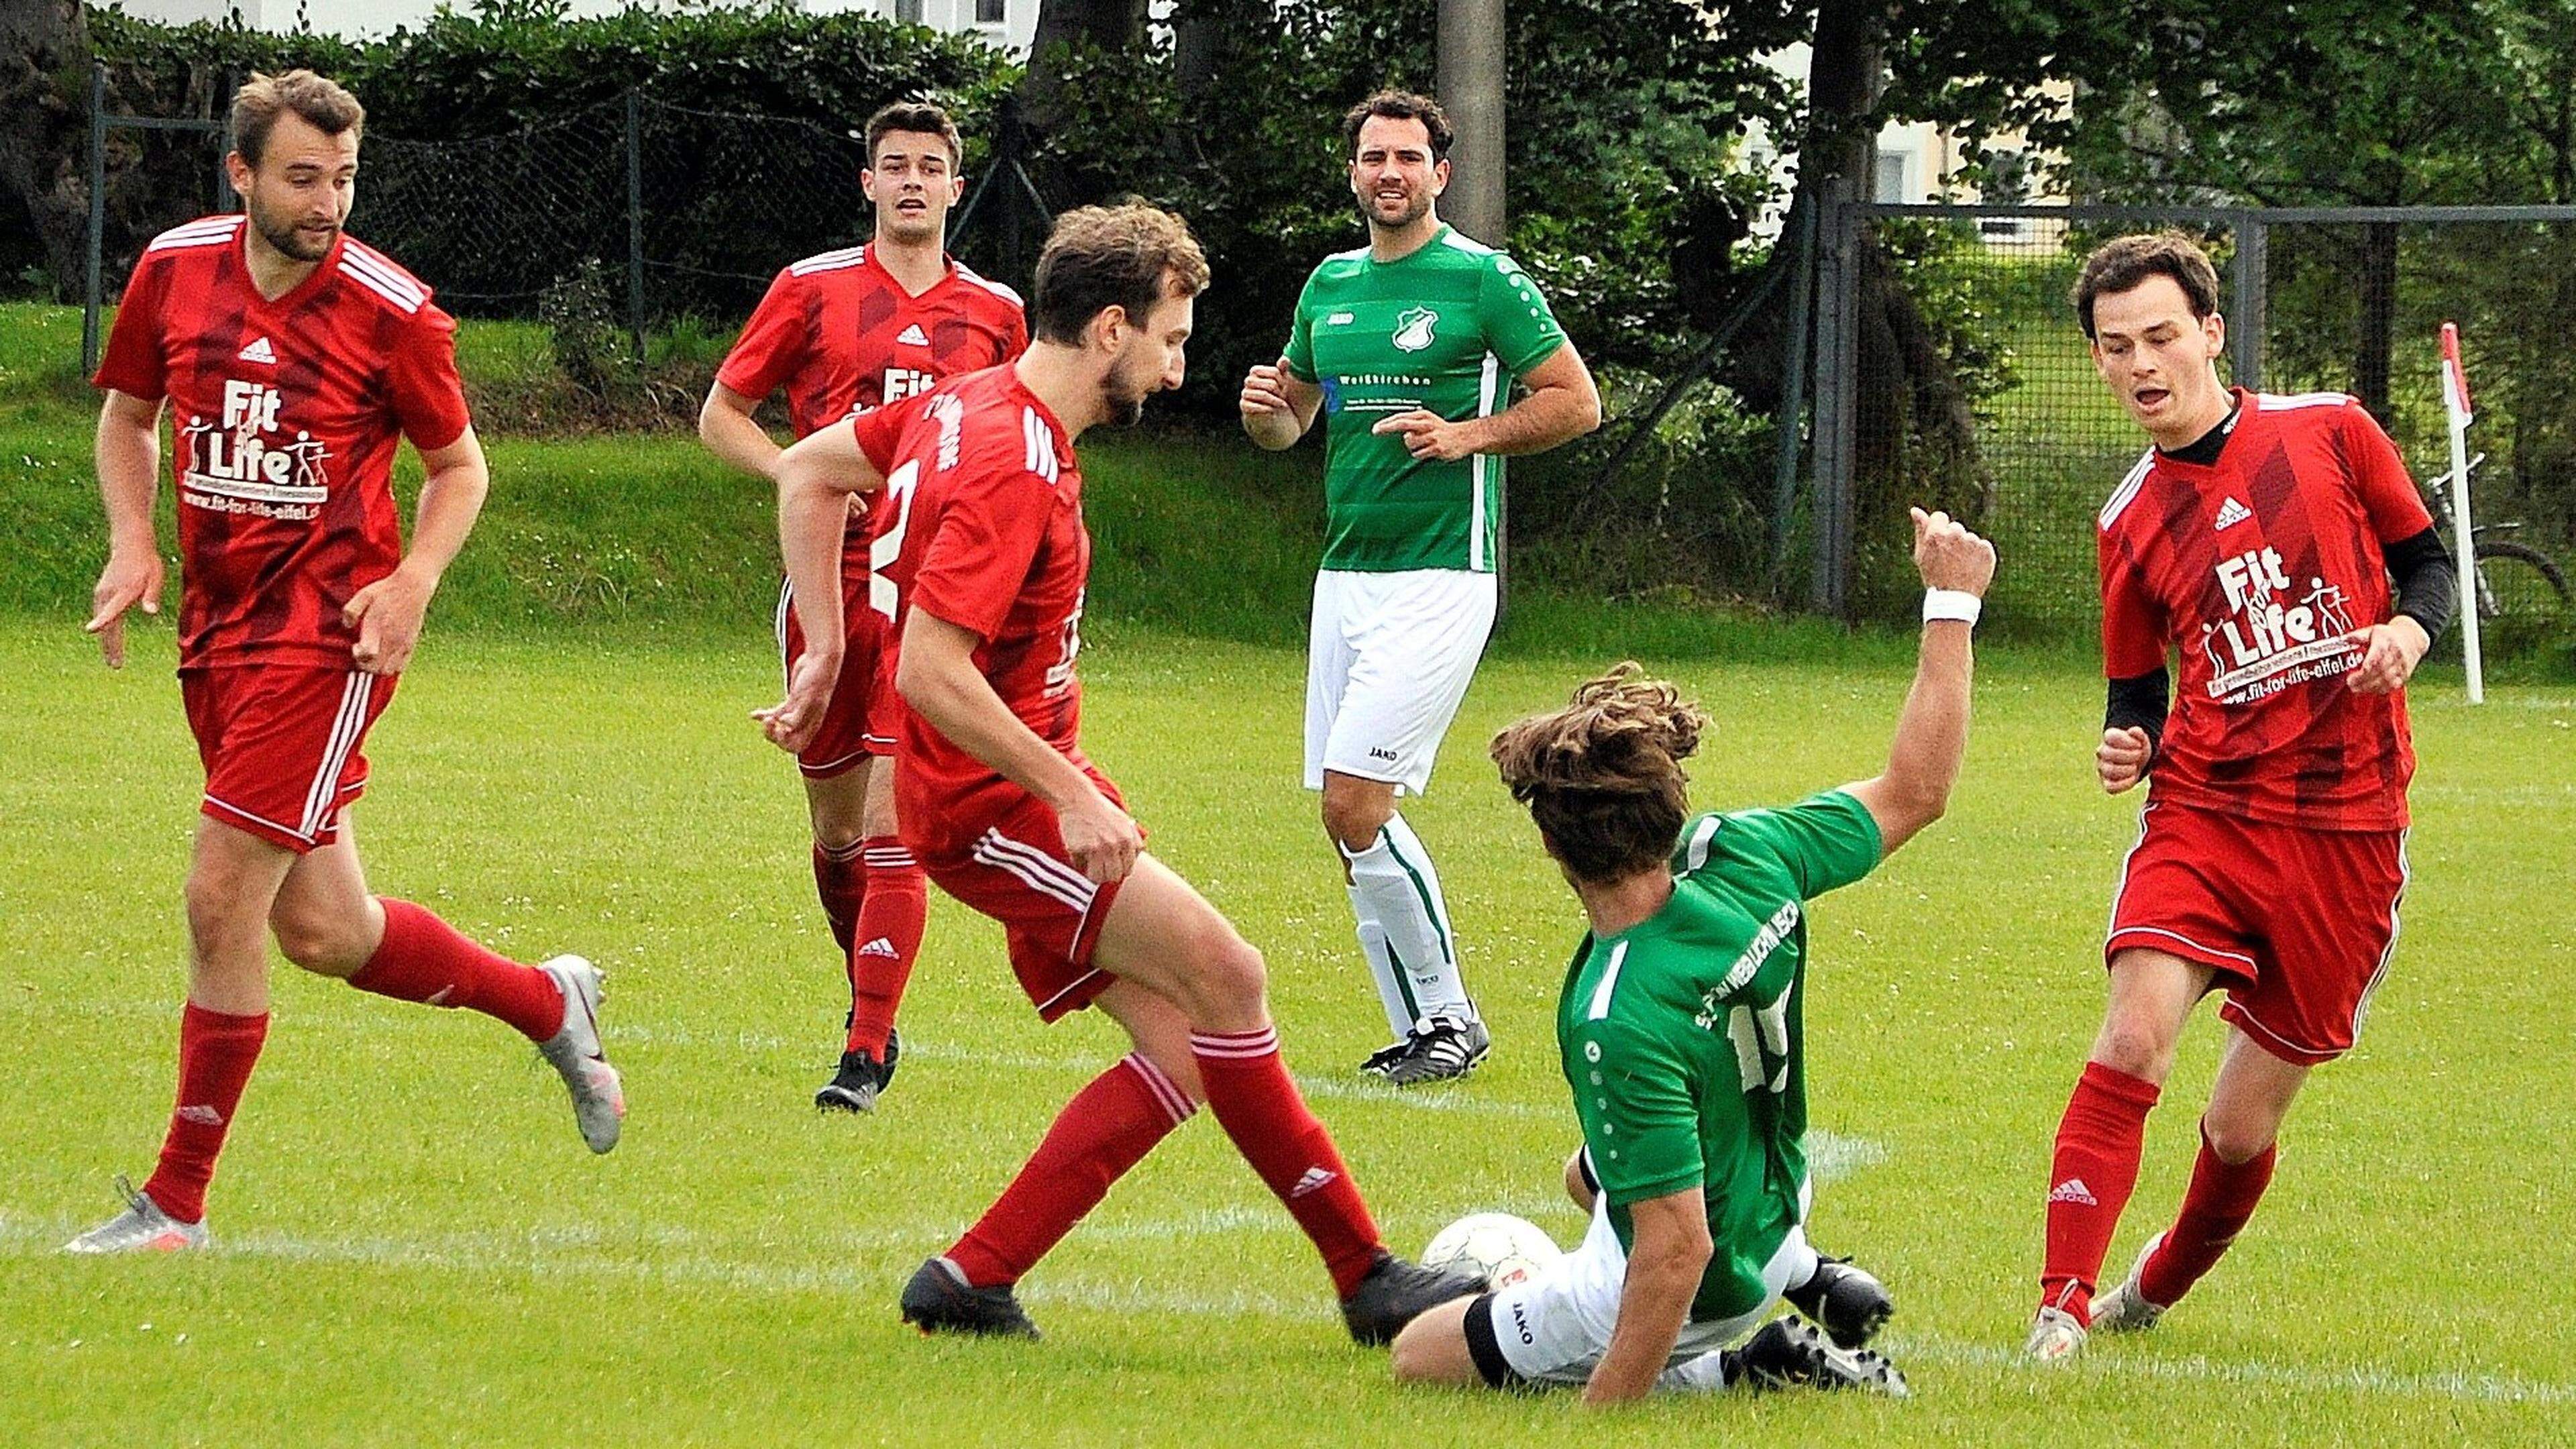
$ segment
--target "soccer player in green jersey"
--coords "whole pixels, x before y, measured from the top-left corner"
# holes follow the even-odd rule
[[[1920,660],[1883,773],[1785,808],[1685,817],[1687,759],[1707,721],[1670,686],[1622,667],[1579,688],[1568,708],[1507,727],[1491,745],[1506,784],[1531,809],[1546,848],[1583,904],[1591,926],[1565,978],[1557,1029],[1592,1183],[1592,1227],[1580,1247],[1519,1284],[1431,1309],[1398,1336],[1393,1361],[1398,1378],[1467,1384],[1580,1384],[1591,1404],[1631,1399],[1655,1390],[1811,1384],[1905,1392],[1904,1380],[1884,1358],[1857,1347],[1885,1310],[1851,1334],[1809,1296],[1857,1273],[1821,1260],[1803,1235],[1809,1202],[1802,1016],[1808,900],[1859,879],[1944,811],[1964,753],[1970,709],[1971,627],[1995,564],[1991,545],[1943,515],[1915,511],[1915,559],[1927,589]],[[1793,1316],[1765,1323],[1783,1295],[1822,1317],[1838,1341]]]
[[[1390,90],[1365,99],[1344,117],[1350,184],[1368,224],[1369,245],[1326,258],[1304,286],[1280,362],[1251,368],[1240,397],[1245,430],[1264,449],[1292,447],[1322,414],[1326,420],[1327,543],[1312,602],[1304,785],[1322,792],[1322,821],[1343,858],[1349,895],[1395,1040],[1362,1066],[1403,1087],[1463,1075],[1485,1057],[1490,1038],[1461,980],[1453,933],[1436,870],[1395,802],[1426,787],[1439,745],[1465,694],[1495,615],[1497,522],[1503,498],[1503,456],[1544,451],[1597,427],[1601,411],[1595,382],[1534,283],[1509,257],[1444,226],[1434,207],[1450,176],[1450,124],[1431,98]],[[1504,407],[1515,379],[1526,395]]]

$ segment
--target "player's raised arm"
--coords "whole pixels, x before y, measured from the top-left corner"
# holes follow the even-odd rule
[[[1971,631],[1997,562],[1992,545],[1945,514],[1912,509],[1915,534],[1914,557],[1927,590],[1918,672],[1901,713],[1886,770],[1847,788],[1873,815],[1881,833],[1883,854],[1890,854],[1944,813],[1964,755],[1969,722],[1973,661]]]
[[[99,637],[104,660],[111,669],[124,665],[123,615],[132,607],[157,616],[163,573],[152,509],[159,475],[159,423],[164,404],[161,398],[146,400],[110,388],[102,408],[95,437],[95,460],[109,532],[110,554],[95,588],[93,613],[84,630]]]
[[[794,668],[785,698],[777,707],[753,712],[771,741],[792,752],[801,749],[821,722],[841,666],[845,646],[840,558],[849,516],[849,494],[882,488],[884,475],[861,448],[851,427],[833,426],[815,432],[781,453],[772,472],[778,487],[781,555],[807,645]]]
[[[400,565],[392,573],[355,593],[343,611],[345,620],[359,630],[351,655],[360,669],[378,675],[400,674],[417,645],[429,603],[447,568],[461,550],[475,524],[489,490],[489,465],[470,424],[449,444],[420,452],[426,475],[417,506],[412,539]]]
[[[1311,427],[1323,401],[1322,387],[1298,377],[1284,356],[1275,364],[1255,365],[1246,376],[1239,402],[1244,428],[1256,445],[1275,452],[1293,446]]]

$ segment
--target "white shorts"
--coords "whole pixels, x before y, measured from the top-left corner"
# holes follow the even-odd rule
[[[1597,1198],[1591,1225],[1581,1245],[1522,1282],[1486,1295],[1470,1307],[1466,1333],[1470,1351],[1488,1382],[1499,1388],[1513,1384],[1578,1385],[1586,1382],[1610,1343],[1624,1292],[1627,1262],[1604,1198]],[[1670,1368],[1736,1343],[1766,1322],[1789,1284],[1807,1280],[1818,1261],[1801,1228],[1794,1225],[1762,1271],[1766,1299],[1754,1309],[1729,1319],[1685,1322],[1666,1365]]]
[[[1314,589],[1307,688],[1305,787],[1321,790],[1326,770],[1397,785],[1399,794],[1424,791],[1440,744],[1464,698],[1494,620],[1498,594],[1495,574],[1446,569],[1387,572],[1319,571]]]

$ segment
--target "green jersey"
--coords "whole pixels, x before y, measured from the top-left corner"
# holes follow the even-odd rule
[[[1881,835],[1869,810],[1848,793],[1831,790],[1789,808],[1703,815],[1686,826],[1673,862],[1675,894],[1657,914],[1616,938],[1586,937],[1569,970],[1557,1016],[1562,1059],[1593,1166],[1623,1250],[1633,1248],[1632,1204],[1699,1186],[1703,1191],[1714,1252],[1691,1308],[1695,1322],[1751,1312],[1766,1298],[1761,1271],[1799,1220],[1806,1180],[1801,991],[1807,939],[1803,902],[1864,877],[1882,855]]]
[[[1481,454],[1449,462],[1414,460],[1400,434],[1374,435],[1371,427],[1390,414],[1421,408],[1453,421],[1490,415],[1507,405],[1509,382],[1555,353],[1566,341],[1538,287],[1509,257],[1442,226],[1425,246],[1393,262],[1378,262],[1367,247],[1329,257],[1310,275],[1297,304],[1284,360],[1295,377],[1322,387],[1326,434],[1327,536],[1323,569],[1377,572],[1434,568],[1490,572],[1495,568],[1496,526],[1503,494],[1503,459]]]

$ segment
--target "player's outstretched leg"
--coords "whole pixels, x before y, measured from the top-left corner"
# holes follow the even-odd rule
[[[597,1021],[602,993],[599,970],[578,956],[561,956],[534,967],[503,958],[467,938],[431,911],[414,903],[370,894],[345,812],[330,843],[298,859],[277,894],[269,921],[283,955],[309,972],[346,980],[354,988],[397,1000],[479,1012],[503,1022],[536,1044],[567,1085],[580,1134],[593,1152],[605,1153],[616,1145],[625,1109],[620,1078],[604,1057]]]
[[[1114,983],[1096,1002],[1126,1028],[1138,1048],[1095,1078],[1062,1109],[1036,1150],[998,1199],[946,1253],[924,1265],[903,1292],[904,1319],[929,1332],[993,1333],[1034,1337],[1037,1333],[1011,1294],[1014,1285],[1164,1137],[1195,1113],[1197,1085],[1187,1055],[1187,1022],[1175,1007],[1130,982]],[[1157,1058],[1174,1062],[1178,1072],[1166,1071]]]
[[[2148,1329],[2220,1260],[2250,1219],[2273,1178],[2279,1128],[2312,1067],[2273,1055],[2241,1030],[2232,1028],[2208,1110],[2201,1122],[2201,1144],[2187,1192],[2173,1225],[2145,1245],[2128,1279],[2096,1303],[2096,1325],[2115,1332]]]
[[[1328,1131],[1307,1107],[1284,1065],[1267,1004],[1263,959],[1201,895],[1151,856],[1142,856],[1110,908],[1094,957],[1099,966],[1176,1004],[1192,1024],[1190,1047],[1206,1103],[1237,1148],[1299,1223],[1326,1262],[1353,1338],[1371,1344],[1388,1342],[1411,1317],[1441,1301],[1475,1291],[1473,1278],[1425,1271],[1388,1254],[1361,1194]]]

